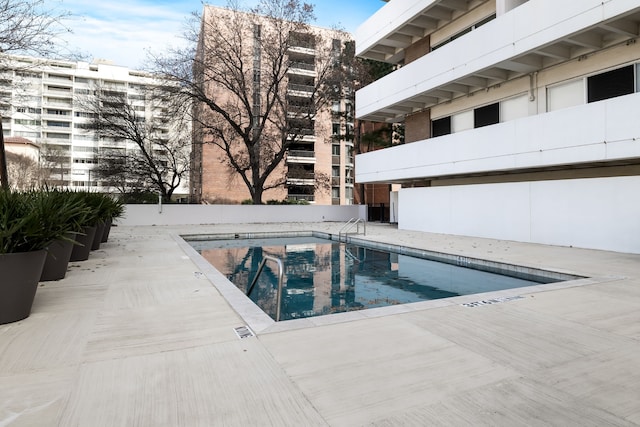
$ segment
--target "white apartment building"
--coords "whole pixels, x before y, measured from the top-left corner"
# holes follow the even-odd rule
[[[103,62],[92,63],[54,60],[14,56],[3,62],[4,70],[0,71],[0,106],[4,137],[24,137],[40,146],[40,163],[53,165],[49,183],[75,189],[95,188],[101,191],[107,191],[92,174],[97,162],[96,156],[102,147],[115,147],[136,150],[135,145],[129,142],[100,140],[92,131],[87,129],[90,115],[78,101],[94,92],[98,88],[120,95],[126,94],[126,98],[144,118],[159,113],[145,100],[147,87],[158,83],[150,74]],[[187,194],[188,190],[186,182],[180,194]]]
[[[630,0],[390,0],[356,32],[356,55],[401,65],[396,71],[357,92],[356,117],[365,120],[405,123],[407,144],[361,155],[356,158],[356,183],[401,183],[401,190],[393,194],[398,224],[402,229],[628,252],[640,253],[640,46],[640,1]]]

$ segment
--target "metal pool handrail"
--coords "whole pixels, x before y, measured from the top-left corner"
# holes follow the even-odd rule
[[[272,261],[276,263],[278,267],[278,287],[277,294],[276,317],[276,321],[280,321],[281,311],[281,302],[283,286],[283,280],[284,270],[282,260],[276,257],[265,255],[262,260],[260,264],[256,274],[253,280],[247,290],[246,295],[250,296],[251,293],[257,282],[258,278],[262,272],[265,265],[267,261]]]
[[[363,225],[363,234],[366,235],[366,222],[364,219],[360,218],[352,218],[346,223],[345,223],[339,232],[339,240],[342,240],[342,236],[344,233],[345,237],[345,241],[349,230],[350,230],[354,227],[352,226],[357,226],[356,234],[357,233],[359,233],[359,224],[362,223]]]

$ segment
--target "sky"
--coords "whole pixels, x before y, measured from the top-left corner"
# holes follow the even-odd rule
[[[70,0],[46,0],[45,4],[51,9],[68,12],[72,15],[65,23],[73,32],[63,36],[69,50],[81,53],[86,61],[90,62],[95,59],[102,59],[110,61],[114,64],[135,69],[144,69],[147,52],[163,52],[172,46],[178,46],[183,42],[180,37],[184,30],[186,22],[192,12],[201,12],[203,7],[202,0],[116,0],[104,1]],[[305,0],[315,5],[316,20],[311,24],[323,27],[337,27],[353,33],[361,24],[385,4],[382,0]],[[216,6],[227,6],[227,0],[210,0],[206,3]],[[241,0],[241,4],[248,7],[255,5],[258,0]]]

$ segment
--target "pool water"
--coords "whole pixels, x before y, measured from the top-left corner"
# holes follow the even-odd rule
[[[528,280],[415,257],[353,244],[347,244],[316,237],[296,237],[193,241],[189,242],[203,257],[245,293],[255,275],[264,256],[268,255],[282,260],[284,267],[283,291],[280,320],[302,318],[400,304],[508,289],[558,281],[553,279]],[[265,312],[275,320],[277,297],[278,268],[276,263],[267,262],[249,297]]]

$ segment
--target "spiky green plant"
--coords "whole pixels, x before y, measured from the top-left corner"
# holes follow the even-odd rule
[[[24,252],[43,249],[53,241],[59,239],[64,239],[67,233],[75,230],[75,225],[69,218],[83,218],[89,214],[89,210],[81,201],[66,197],[61,192],[32,190],[24,192],[6,191],[0,191],[0,253]]]

